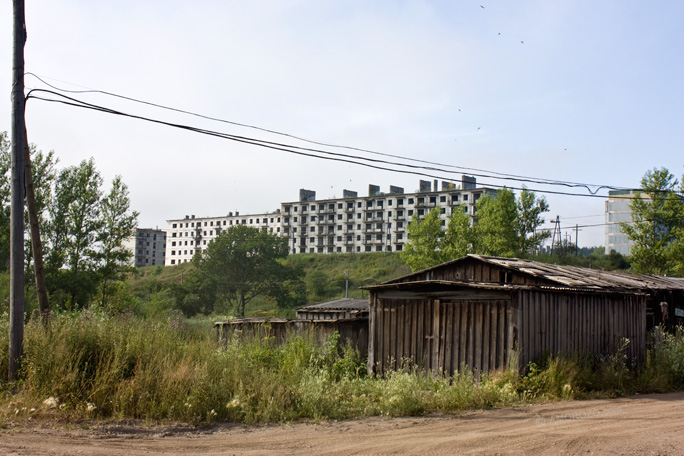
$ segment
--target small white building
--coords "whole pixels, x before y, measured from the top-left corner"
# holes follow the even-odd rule
[[[166,242],[166,234],[163,230],[148,228],[136,228],[135,235],[124,242],[124,247],[133,253],[130,264],[136,267],[152,266],[165,264]]]
[[[181,219],[167,220],[167,233],[168,241],[166,247],[166,256],[165,265],[175,265],[191,261],[194,255],[203,251],[209,243],[223,230],[235,225],[244,225],[257,228],[266,229],[272,233],[281,234],[281,215],[277,209],[272,213],[241,215],[237,212],[229,212],[227,216],[209,217],[195,217],[195,215],[187,215]]]
[[[605,204],[605,221],[606,225],[605,236],[605,254],[608,255],[613,251],[626,256],[630,255],[631,251],[631,247],[634,243],[622,232],[620,223],[627,223],[632,224],[632,217],[631,204],[634,198],[639,192],[635,190],[617,190],[613,191],[609,191],[609,198]],[[643,199],[648,197],[642,194]]]

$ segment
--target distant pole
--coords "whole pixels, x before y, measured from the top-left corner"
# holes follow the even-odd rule
[[[12,103],[12,112],[11,154],[12,170],[10,232],[10,296],[8,377],[10,381],[16,380],[21,366],[21,357],[23,353],[24,318],[25,307],[24,282],[24,202],[25,180],[24,157],[25,127],[24,110],[25,106],[24,91],[24,48],[26,37],[24,0],[13,0],[14,31],[13,40],[13,83],[11,95]]]
[[[349,270],[346,270],[345,273],[346,278],[345,285],[345,298],[348,298],[349,277]]]
[[[579,255],[578,238],[578,224],[576,224],[576,230],[575,228],[576,234],[576,253],[577,257]]]

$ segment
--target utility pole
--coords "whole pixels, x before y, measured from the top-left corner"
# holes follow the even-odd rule
[[[13,84],[11,93],[12,107],[11,159],[12,171],[11,200],[10,235],[10,305],[9,328],[8,379],[12,381],[17,380],[23,351],[24,321],[25,304],[24,281],[24,198],[25,185],[24,146],[26,132],[24,112],[25,107],[24,90],[24,49],[26,38],[25,15],[24,0],[13,0],[13,67],[12,80]]]
[[[556,219],[554,222],[554,229],[552,238],[551,249],[551,256],[553,256],[554,250],[556,243],[556,233],[558,233],[558,241],[559,246],[562,244],[560,226],[559,216],[557,215]]]
[[[580,255],[579,254],[578,239],[578,224],[576,224],[576,229],[575,227],[576,235],[576,256]]]

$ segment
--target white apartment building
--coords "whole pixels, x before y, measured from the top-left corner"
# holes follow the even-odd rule
[[[240,224],[257,228],[262,228],[274,233],[281,233],[281,215],[278,210],[272,213],[243,215],[236,213],[229,212],[227,216],[197,218],[193,215],[187,215],[181,219],[167,220],[166,265],[175,265],[190,261],[196,253],[200,253],[222,230],[234,225]]]
[[[342,198],[316,200],[314,191],[300,189],[300,199],[296,202],[283,203],[281,208],[282,220],[282,235],[288,237],[289,253],[322,253],[400,251],[407,240],[407,227],[414,214],[421,218],[434,208],[439,208],[444,227],[454,211],[464,211],[473,217],[477,200],[485,194],[496,195],[496,190],[487,188],[476,188],[475,178],[463,176],[462,184],[459,188],[454,183],[442,181],[442,187],[438,190],[438,182],[420,181],[419,192],[406,194],[402,188],[391,186],[388,193],[381,193],[378,186],[370,185],[368,196],[359,197],[356,192],[345,190]]]
[[[486,194],[496,195],[496,189],[477,188],[475,178],[464,175],[460,185],[443,181],[439,190],[437,181],[420,181],[419,192],[405,194],[403,188],[390,186],[388,193],[382,193],[377,185],[369,185],[369,196],[358,196],[357,192],[345,190],[342,198],[316,200],[315,191],[301,189],[299,201],[282,203],[281,208],[272,213],[243,215],[230,213],[226,216],[197,218],[193,215],[167,221],[166,265],[175,265],[190,261],[196,253],[200,253],[222,230],[238,224],[259,228],[287,237],[290,253],[325,253],[401,251],[407,239],[407,227],[413,216],[423,217],[433,208],[439,208],[444,227],[454,211],[463,211],[472,217],[475,212],[475,205],[479,198]]]
[[[634,243],[622,231],[620,225],[623,222],[632,223],[631,202],[639,191],[633,190],[617,190],[613,191],[609,191],[609,198],[605,204],[605,221],[606,225],[605,236],[605,254],[607,255],[614,251],[623,255],[629,256],[631,252],[631,247]],[[643,198],[648,198],[645,194]]]
[[[147,228],[136,228],[135,235],[128,239],[123,244],[124,248],[132,252],[131,265],[138,267],[161,265],[165,265],[166,241],[166,234],[163,230]]]

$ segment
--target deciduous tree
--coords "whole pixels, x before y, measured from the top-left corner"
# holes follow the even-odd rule
[[[633,270],[638,273],[649,274],[669,275],[675,273],[684,274],[684,198],[681,193],[684,189],[678,186],[678,180],[665,168],[654,168],[645,174],[641,182],[641,192],[636,195],[631,203],[632,223],[621,223],[621,230],[635,243],[631,248],[631,260]]]
[[[234,309],[238,317],[244,317],[246,304],[257,296],[266,296],[274,300],[279,307],[284,308],[302,303],[302,295],[306,290],[302,288],[298,270],[285,266],[282,261],[288,256],[287,239],[266,231],[242,225],[235,225],[220,233],[195,260],[201,273],[209,279],[208,285],[214,288],[218,296],[226,300]]]

